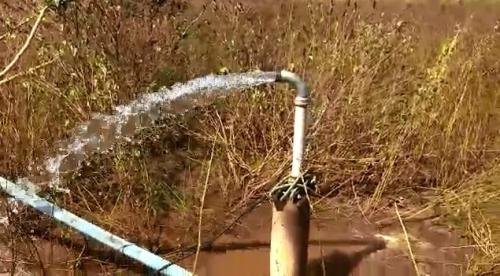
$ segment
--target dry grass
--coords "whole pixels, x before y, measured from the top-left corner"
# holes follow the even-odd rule
[[[463,193],[461,185],[496,161],[498,147],[493,140],[498,136],[500,81],[500,34],[494,30],[500,5],[492,3],[467,3],[463,6],[450,4],[434,10],[435,4],[417,3],[409,6],[384,0],[374,3],[304,1],[252,2],[219,1],[203,6],[182,1],[155,1],[140,3],[112,0],[106,5],[100,1],[86,0],[68,3],[64,8],[48,12],[29,48],[10,73],[19,75],[0,86],[0,174],[13,178],[31,173],[57,141],[67,137],[72,127],[88,118],[92,112],[109,112],[114,105],[126,102],[145,91],[227,67],[232,71],[289,69],[303,75],[313,89],[312,125],[306,164],[318,177],[323,195],[361,198],[360,208],[367,214],[392,206],[395,197],[415,197],[424,190],[444,190],[448,196]],[[117,145],[112,153],[93,156],[85,167],[64,179],[72,191],[71,196],[53,195],[60,204],[124,236],[153,248],[179,243],[166,237],[165,232],[176,228],[182,242],[194,241],[197,217],[192,205],[199,200],[203,186],[203,167],[210,155],[211,144],[215,146],[207,197],[208,212],[204,212],[203,231],[210,232],[226,218],[225,213],[243,207],[253,198],[263,193],[287,173],[291,146],[292,95],[282,86],[268,87],[220,100],[208,107],[198,109],[185,116],[167,119],[154,128],[137,133],[137,143]],[[10,1],[0,6],[0,13],[7,15],[0,26],[0,64],[7,64],[23,42],[30,27],[25,18],[35,16],[40,3]],[[472,207],[457,203],[459,196],[439,201],[463,210]],[[469,228],[472,239],[483,240],[486,234],[481,228]],[[496,253],[482,246],[480,256],[491,259]],[[471,198],[483,196],[480,187],[470,186]],[[214,193],[222,201],[209,202]],[[183,217],[174,223],[169,217]]]
[[[497,164],[488,169],[465,181],[456,187],[443,190],[442,195],[436,198],[436,205],[444,208],[443,213],[447,215],[447,220],[465,230],[464,233],[471,241],[470,246],[474,248],[477,252],[470,261],[468,271],[474,275],[496,275],[500,272],[499,268],[500,260],[500,253],[499,249],[500,237],[498,216],[500,212],[498,204],[500,197],[499,187],[500,183],[500,168]]]

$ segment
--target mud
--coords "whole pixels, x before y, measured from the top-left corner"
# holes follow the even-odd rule
[[[308,275],[377,275],[416,275],[414,266],[409,257],[406,241],[398,222],[380,227],[362,217],[326,217],[316,211],[312,218],[310,231]],[[269,275],[269,239],[271,228],[271,206],[267,203],[258,207],[243,219],[240,223],[217,240],[209,251],[200,252],[196,272],[198,276],[219,275]],[[111,255],[105,250],[89,250],[92,246],[85,248],[52,242],[34,237],[32,243],[36,245],[37,252],[33,252],[33,261],[20,264],[16,267],[17,275],[144,275],[147,271],[123,257]],[[437,218],[424,220],[414,220],[405,223],[413,252],[421,275],[465,275],[467,260],[473,251],[464,246],[458,235],[445,226],[439,224]],[[2,248],[2,271],[6,272],[11,270],[12,252],[7,248]],[[190,270],[193,270],[194,256],[178,263]],[[382,236],[388,243],[380,244]],[[386,214],[384,217],[394,214]]]
[[[406,243],[399,224],[392,225],[381,229],[361,218],[352,219],[342,218],[321,219],[313,218],[311,222],[311,227],[309,253],[309,275],[416,275],[414,267],[409,257]],[[207,275],[269,275],[269,251],[268,247],[271,223],[271,210],[269,205],[264,205],[252,213],[235,229],[222,237],[214,246],[216,252],[201,252],[196,271],[200,276]],[[460,237],[444,226],[437,225],[435,220],[414,221],[406,224],[412,249],[417,262],[420,275],[461,275],[465,273],[467,258],[472,252],[461,245]],[[385,249],[381,249],[377,241],[381,234],[389,241]],[[193,258],[182,262],[185,267],[192,269]]]

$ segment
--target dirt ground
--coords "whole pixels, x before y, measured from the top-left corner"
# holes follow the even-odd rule
[[[374,275],[378,276],[401,275],[417,275],[409,253],[406,238],[398,221],[390,220],[391,216],[378,215],[369,221],[362,217],[328,217],[316,212],[312,219],[310,237],[308,275],[354,275]],[[196,273],[201,276],[218,275],[269,275],[269,240],[271,228],[271,206],[266,202],[251,212],[234,228],[226,233],[214,243],[209,251],[200,252]],[[441,223],[438,218],[426,216],[421,219],[416,219],[404,223],[407,230],[411,247],[420,275],[464,275],[468,259],[473,252],[463,242],[454,230]],[[71,250],[67,247],[43,240],[35,241],[46,272],[50,275],[107,275],[111,273],[121,275],[141,274],[141,267],[124,265],[121,269],[111,268],[107,262],[112,261],[84,257],[73,270],[68,270],[68,265],[84,251]],[[45,274],[34,266],[18,269],[18,275],[31,274],[43,275]],[[192,272],[194,255],[178,263]],[[385,247],[381,245],[381,239],[386,241]],[[4,259],[10,255],[4,251]],[[121,262],[117,257],[115,264]]]
[[[383,228],[377,227],[361,218],[352,219],[326,218],[313,218],[311,224],[309,256],[309,267],[310,275],[323,275],[322,262],[324,262],[325,275],[387,275],[415,275],[414,267],[408,256],[406,244],[404,241],[401,229],[398,224]],[[263,248],[232,250],[224,252],[207,252],[201,253],[198,271],[200,275],[269,275],[269,250],[264,244],[269,242],[271,215],[270,206],[266,204],[257,209],[244,220],[239,227],[219,240],[214,246],[220,245],[235,244],[261,244]],[[458,236],[444,226],[440,226],[433,220],[424,220],[407,225],[414,253],[421,275],[461,275],[465,269],[467,256],[470,252],[460,247],[460,240]],[[389,240],[385,249],[380,249],[376,244],[377,239],[381,234]],[[185,262],[186,267],[193,263],[191,259]]]

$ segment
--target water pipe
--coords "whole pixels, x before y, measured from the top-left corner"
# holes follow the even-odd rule
[[[293,85],[297,91],[297,93],[294,102],[295,106],[294,123],[293,149],[292,158],[292,165],[291,176],[296,178],[301,176],[301,167],[303,156],[305,141],[305,135],[307,115],[306,113],[309,100],[309,94],[308,89],[304,81],[296,74],[285,70],[283,70],[277,74],[276,81],[279,82],[286,82]]]
[[[304,196],[297,198],[293,192],[291,195],[287,191],[284,197],[273,197],[272,226],[271,235],[270,258],[270,276],[306,276],[310,217],[310,213],[308,197]],[[299,184],[304,184],[301,168],[304,153],[306,129],[307,111],[307,106],[309,102],[309,93],[305,82],[297,75],[291,72],[285,71],[277,73],[276,82],[286,82],[294,86],[297,92],[294,103],[295,104],[293,146],[292,159],[292,167],[290,177],[287,181],[292,184],[285,185],[287,190]]]
[[[39,211],[61,222],[87,236],[143,264],[155,272],[157,272],[161,275],[178,276],[186,276],[192,274],[183,268],[172,263],[154,254],[147,250],[125,240],[85,220],[66,210],[61,208],[50,202],[40,197],[34,193],[25,189],[20,185],[12,183],[4,178],[0,177],[0,188],[15,199],[38,210]]]

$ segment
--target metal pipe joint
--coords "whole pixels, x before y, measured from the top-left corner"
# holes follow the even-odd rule
[[[297,96],[306,100],[309,98],[309,92],[306,83],[296,74],[292,72],[290,72],[286,70],[283,70],[277,73],[276,82],[286,82],[291,84],[294,85],[297,91]]]

